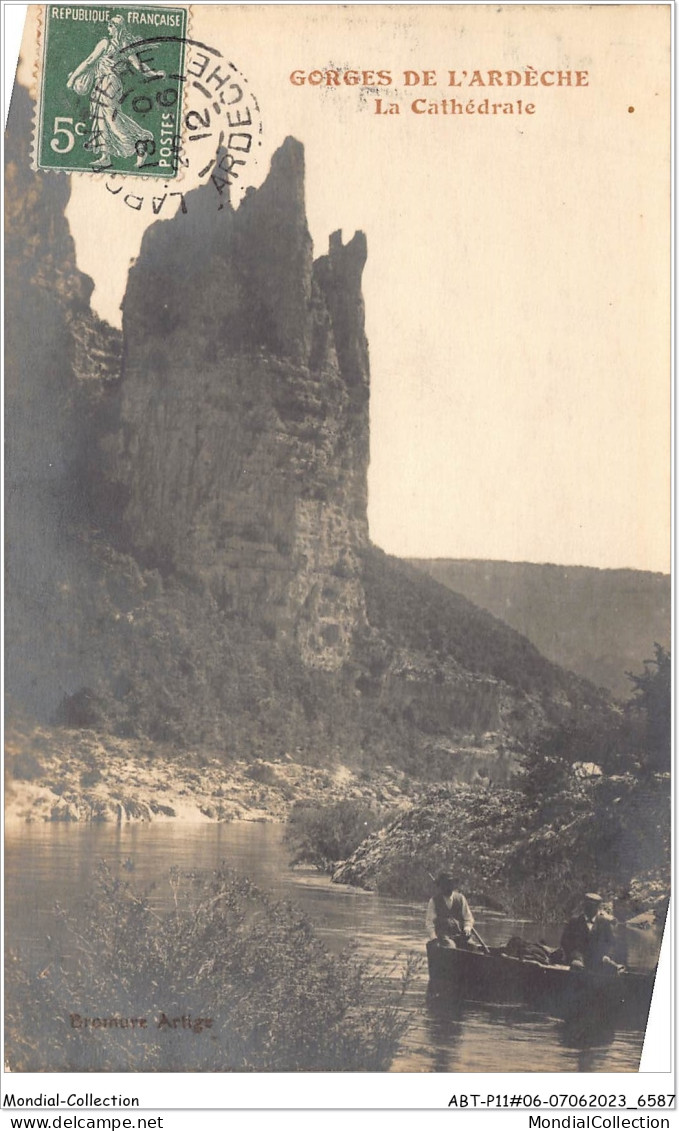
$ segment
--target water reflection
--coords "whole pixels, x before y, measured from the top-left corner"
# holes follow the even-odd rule
[[[473,1003],[456,1004],[428,997],[423,928],[426,892],[421,903],[396,900],[330,884],[327,878],[312,871],[292,871],[287,867],[280,826],[262,824],[190,825],[170,823],[145,826],[30,826],[9,832],[6,838],[6,943],[38,960],[47,953],[46,936],[55,934],[54,903],[73,911],[94,882],[97,863],[104,857],[114,871],[144,889],[154,884],[152,899],[158,911],[169,907],[172,895],[167,875],[172,864],[186,870],[209,869],[224,863],[245,873],[276,898],[291,899],[308,914],[327,946],[336,953],[351,944],[378,966],[383,991],[399,988],[405,963],[414,956],[419,960],[402,1003],[412,1023],[392,1070],[415,1072],[616,1072],[637,1070],[644,1036],[638,1032],[596,1033],[583,1022],[570,1028],[560,1021],[513,1006]],[[491,946],[516,933],[529,934],[529,925],[481,913],[477,917],[479,931]],[[547,930],[534,926],[536,937],[550,937]]]
[[[427,1057],[431,1065],[429,1070],[444,1072],[523,1072],[527,1071],[544,1072],[559,1071],[592,1072],[623,1070],[622,1060],[636,1055],[637,1037],[634,1033],[616,1034],[612,1027],[586,1021],[579,1024],[535,1014],[521,1006],[457,1002],[427,995],[422,1030],[422,1046],[411,1051]],[[408,1062],[406,1053],[399,1067],[403,1070],[417,1070],[412,1066],[405,1068]],[[619,1049],[610,1048],[614,1041],[619,1041]],[[555,1047],[559,1047],[559,1056],[555,1057]]]

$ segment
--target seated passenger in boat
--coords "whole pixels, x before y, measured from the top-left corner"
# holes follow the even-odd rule
[[[602,910],[602,897],[595,893],[587,893],[583,898],[583,909],[581,913],[571,918],[564,929],[561,940],[561,954],[559,958],[574,970],[585,970],[603,973],[617,973],[621,968],[615,960],[616,946],[615,920]]]
[[[456,878],[449,872],[441,872],[436,880],[436,893],[428,904],[425,921],[430,945],[437,945],[468,948],[474,924],[474,919],[465,896],[456,887]]]

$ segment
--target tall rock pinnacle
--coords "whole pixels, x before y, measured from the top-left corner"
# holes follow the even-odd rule
[[[304,161],[302,145],[289,137],[273,157],[269,176],[259,190],[249,193],[237,211],[206,206],[207,189],[191,194],[188,213],[149,228],[130,274],[123,309],[124,362],[121,390],[121,428],[112,446],[109,474],[124,490],[123,531],[129,547],[148,564],[194,577],[204,583],[223,607],[265,623],[272,636],[296,640],[307,664],[332,670],[344,661],[356,628],[365,620],[357,553],[367,542],[367,496],[369,371],[360,283],[367,250],[362,232],[344,247],[340,232],[332,235],[328,254],[314,264],[304,205]]]

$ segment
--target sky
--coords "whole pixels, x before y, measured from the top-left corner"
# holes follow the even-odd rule
[[[271,155],[289,133],[305,145],[307,216],[316,254],[325,253],[329,233],[341,228],[346,242],[360,228],[369,242],[364,288],[371,367],[369,518],[372,539],[399,556],[475,558],[669,571],[670,515],[669,7],[652,5],[551,7],[512,5],[229,7],[194,5],[190,35],[220,49],[246,77],[261,111],[262,144],[243,181],[256,186],[265,178]],[[118,325],[126,274],[151,213],[131,213],[92,176],[74,175],[68,213],[80,268],[94,279],[93,305],[101,316]],[[355,85],[295,85],[291,73],[345,69],[389,70],[393,82],[378,92],[383,105],[398,104],[399,114],[378,114],[377,94]],[[582,86],[468,86],[473,71],[525,74],[528,67],[549,78],[557,71],[587,72]],[[441,104],[452,99],[533,104],[534,114],[442,114]],[[20,75],[30,85],[36,56],[35,26],[28,24]],[[404,71],[418,72],[418,86],[405,87]],[[437,84],[422,88],[424,70],[434,71]],[[414,113],[413,99],[421,109],[437,103],[440,113]],[[449,87],[451,69],[462,88]]]

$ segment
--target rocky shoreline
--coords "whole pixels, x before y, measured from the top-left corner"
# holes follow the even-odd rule
[[[286,755],[277,760],[227,761],[194,752],[179,753],[149,741],[116,738],[85,730],[39,727],[12,729],[6,739],[5,823],[86,822],[124,823],[175,820],[215,822],[246,821],[284,821],[296,800],[326,805],[349,798],[376,805],[397,807],[405,804],[404,773],[388,768],[368,774],[340,765],[328,769],[299,764]]]

